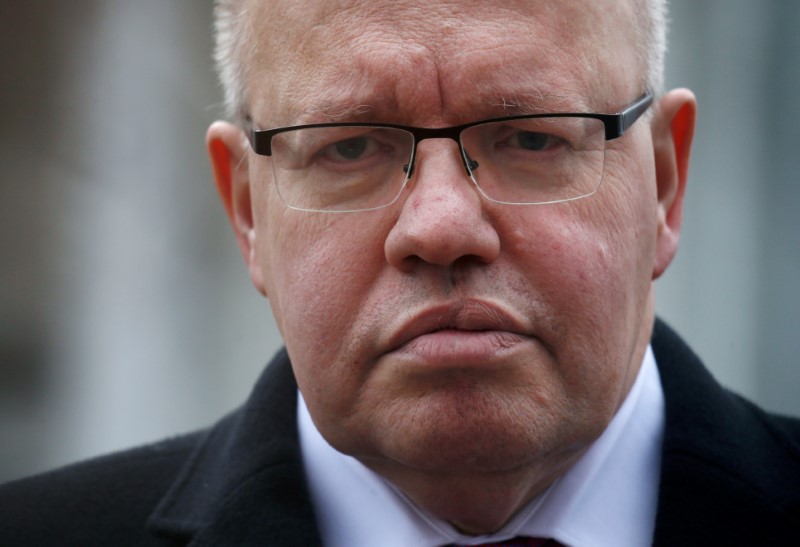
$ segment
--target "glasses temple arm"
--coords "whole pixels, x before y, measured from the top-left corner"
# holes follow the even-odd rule
[[[616,124],[607,124],[606,129],[606,140],[611,140],[622,136],[641,116],[651,106],[653,99],[652,93],[648,91],[622,112],[615,117]]]

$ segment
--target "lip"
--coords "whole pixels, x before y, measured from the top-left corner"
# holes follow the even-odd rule
[[[404,321],[391,337],[388,345],[389,353],[420,362],[427,366],[459,366],[484,365],[531,338],[523,322],[512,313],[496,303],[470,299],[439,306],[425,308]]]

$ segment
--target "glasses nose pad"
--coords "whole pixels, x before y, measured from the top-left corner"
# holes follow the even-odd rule
[[[475,160],[470,157],[467,151],[462,149],[462,160],[464,164],[468,176],[472,176],[473,171],[479,167],[479,163]],[[409,179],[413,174],[414,166],[415,162],[413,157],[410,163],[403,164],[403,171]]]
[[[471,176],[473,171],[479,167],[479,163],[476,160],[472,159],[466,150],[463,150],[463,160],[465,167],[467,171],[467,174]]]

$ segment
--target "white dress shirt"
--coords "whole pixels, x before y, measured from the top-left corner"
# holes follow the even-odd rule
[[[519,536],[554,538],[566,546],[583,547],[631,547],[651,545],[656,515],[661,445],[664,423],[663,391],[652,350],[648,347],[641,369],[626,399],[604,432],[568,472],[520,511],[497,533],[481,536],[465,536],[447,523],[418,507],[389,483],[354,459],[335,450],[324,440],[312,422],[301,395],[298,399],[298,426],[306,474],[324,545],[331,547],[436,547],[449,544],[476,544],[500,541]]]

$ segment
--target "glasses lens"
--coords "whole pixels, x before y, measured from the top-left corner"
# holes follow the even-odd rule
[[[286,205],[296,209],[314,211],[353,211],[379,208],[394,202],[402,189],[407,177],[405,166],[410,163],[413,147],[413,136],[408,132],[392,128],[363,126],[329,126],[325,127],[296,129],[275,135],[272,140],[273,171],[279,194]]]
[[[461,141],[473,179],[486,197],[493,201],[512,204],[546,203],[569,200],[590,195],[596,191],[602,179],[604,165],[605,131],[603,123],[597,119],[574,117],[543,117],[492,122],[472,127],[462,132]]]

